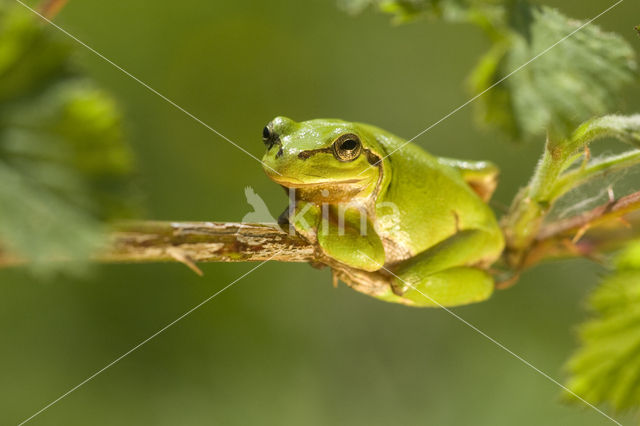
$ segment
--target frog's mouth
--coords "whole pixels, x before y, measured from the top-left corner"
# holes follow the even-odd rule
[[[309,183],[285,179],[279,176],[269,176],[272,180],[280,185],[287,191],[295,191],[296,198],[313,202],[329,203],[348,202],[361,195],[366,188],[363,179],[326,180]]]
[[[318,181],[310,183],[297,182],[289,180],[283,179],[277,176],[269,176],[273,181],[283,186],[290,188],[327,188],[332,187],[351,186],[362,182],[364,179],[353,179],[337,180]]]

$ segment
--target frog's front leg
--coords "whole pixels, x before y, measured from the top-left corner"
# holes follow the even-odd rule
[[[494,286],[493,277],[482,267],[491,262],[497,257],[502,249],[502,237],[495,232],[479,230],[464,230],[394,267],[392,285],[394,294],[404,299],[405,303],[417,306],[457,306],[486,300],[492,294]]]
[[[339,262],[351,267],[367,271],[379,270],[385,261],[384,247],[380,238],[367,218],[367,214],[357,208],[325,204],[321,206],[314,203],[297,200],[292,210],[288,209],[280,216],[279,223],[293,226],[295,230],[309,241],[318,244],[325,255]]]
[[[366,271],[377,271],[385,261],[384,248],[381,239],[374,229],[365,212],[353,207],[330,205],[323,205],[320,220],[317,230],[317,241],[324,253],[328,256],[348,266]]]

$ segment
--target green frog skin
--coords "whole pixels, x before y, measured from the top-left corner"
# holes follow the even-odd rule
[[[501,256],[504,245],[503,236],[494,214],[486,203],[495,188],[498,170],[489,162],[471,162],[435,157],[415,145],[377,127],[334,119],[321,119],[299,122],[278,116],[263,129],[263,137],[267,150],[263,158],[264,169],[269,178],[294,194],[291,207],[283,214],[284,221],[315,246],[332,267],[342,281],[361,291],[367,280],[374,276],[384,280],[383,290],[368,293],[382,300],[414,306],[456,306],[486,300],[494,290],[494,280],[486,269]]]

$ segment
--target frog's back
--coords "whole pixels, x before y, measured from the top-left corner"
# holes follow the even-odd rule
[[[385,237],[406,248],[413,254],[419,253],[463,229],[479,229],[500,232],[494,214],[465,181],[459,171],[438,161],[438,158],[428,153],[419,147],[383,130],[369,126],[370,131],[374,133],[386,156],[385,173],[391,173],[391,178],[378,196],[377,209],[379,232]]]

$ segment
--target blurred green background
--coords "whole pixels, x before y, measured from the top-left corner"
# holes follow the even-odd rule
[[[269,263],[31,421],[35,424],[274,425],[430,424],[445,425],[603,425],[611,422],[590,408],[562,404],[558,387],[444,311],[406,308],[377,301],[345,288],[332,289],[329,270],[318,271],[306,265]],[[488,45],[478,28],[426,21],[394,28],[386,16],[369,12],[355,18],[340,11],[333,0],[209,1],[125,1],[71,0],[55,22],[259,157],[263,151],[260,130],[276,114],[299,120],[329,116],[373,123],[410,138],[470,98],[464,87],[465,76]],[[203,264],[204,279],[178,264],[99,266],[91,277],[42,282],[19,270],[0,270],[0,327],[4,342],[0,356],[0,424],[17,424],[249,269],[251,264]],[[281,189],[266,179],[256,162],[90,52],[79,49],[78,60],[101,85],[116,96],[125,114],[128,132],[137,157],[138,185],[146,200],[148,219],[239,221],[250,209],[244,198],[244,188],[251,185],[277,216],[287,202]],[[549,264],[526,273],[518,285],[482,304],[455,309],[456,313],[553,377],[564,378],[563,364],[575,346],[575,325],[586,316],[582,303],[604,269],[583,260]],[[480,131],[473,123],[472,108],[465,108],[416,141],[436,155],[491,160],[502,166],[502,180],[495,200],[505,205],[529,175],[543,144],[514,145],[493,133]],[[619,32],[640,48],[633,26],[640,23],[640,3],[627,0],[597,21],[604,29]],[[574,18],[589,19],[610,5],[609,1],[593,0],[578,2],[546,1]],[[640,112],[640,90],[629,91],[624,113]],[[638,421],[633,415],[619,417],[623,422]]]

